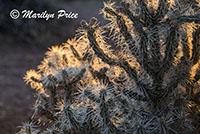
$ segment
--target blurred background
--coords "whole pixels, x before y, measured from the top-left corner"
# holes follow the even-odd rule
[[[70,38],[74,36],[76,30],[79,26],[80,21],[83,19],[89,21],[91,17],[95,17],[103,23],[105,23],[102,18],[102,15],[99,15],[99,11],[103,6],[103,0],[0,0],[0,134],[13,134],[20,129],[16,127],[19,126],[24,122],[29,121],[32,114],[32,109],[34,102],[34,91],[29,85],[25,85],[23,78],[27,70],[31,69],[35,69],[40,62],[44,56],[44,52],[47,51],[49,46],[56,45],[60,45],[65,42]],[[46,10],[51,13],[57,13],[58,10],[63,9],[69,12],[76,12],[79,14],[78,19],[68,19],[62,18],[58,20],[56,19],[51,19],[47,21],[43,19],[26,19],[20,18],[15,20],[11,18],[9,14],[12,9],[16,9],[20,11],[27,10],[34,10],[34,12],[42,12]]]

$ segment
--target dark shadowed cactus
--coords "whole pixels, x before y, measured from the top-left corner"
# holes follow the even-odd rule
[[[40,133],[49,134],[196,134],[200,133],[200,27],[200,4],[199,0],[125,0],[118,6],[111,2],[104,3],[104,7],[101,11],[105,19],[109,21],[106,25],[100,26],[97,20],[93,17],[89,23],[83,21],[74,39],[68,41],[61,46],[53,46],[46,54],[46,56],[39,66],[37,71],[33,70],[28,71],[25,77],[25,81],[38,91],[37,95],[37,99],[34,106],[34,113],[30,122],[23,125],[19,134],[36,134]]]

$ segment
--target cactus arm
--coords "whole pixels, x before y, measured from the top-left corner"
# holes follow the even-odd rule
[[[193,81],[195,83],[199,81],[200,79],[200,69],[198,69]]]
[[[165,97],[173,90],[179,85],[177,84],[187,84],[187,80],[188,81],[190,77],[190,73],[191,65],[190,67],[189,62],[185,56],[183,55],[180,60],[179,64],[175,67],[175,70],[174,71],[178,74],[174,74],[176,75],[170,77],[170,81],[166,88],[165,87],[163,94],[159,97]],[[185,73],[182,73],[183,72]]]
[[[161,19],[165,16],[168,11],[168,5],[167,0],[159,0],[159,3],[158,10],[155,16],[156,20]]]
[[[177,29],[179,28],[175,27],[171,27],[169,32],[169,36],[168,34],[166,45],[165,56],[162,62],[164,64],[161,66],[160,73],[163,74],[165,73],[163,72],[167,72],[167,70],[172,66],[172,62],[174,57],[173,56],[176,52],[178,44],[177,39]]]
[[[137,76],[136,71],[132,68],[130,66],[125,60],[114,60],[107,56],[99,46],[96,40],[95,35],[95,29],[86,25],[84,26],[82,26],[86,28],[88,36],[88,38],[90,42],[90,44],[94,51],[97,56],[103,60],[101,61],[103,61],[108,64],[110,65],[114,65],[122,67],[131,77],[132,78],[136,80],[137,82]]]
[[[180,23],[182,24],[185,23],[189,23],[194,22],[200,24],[200,17],[196,15],[192,16],[181,16],[175,19]]]
[[[137,62],[139,62],[142,66],[143,64],[144,69],[148,71],[149,71],[147,56],[147,44],[148,38],[147,40],[147,35],[143,30],[141,26],[138,31],[140,31],[141,40],[140,44],[141,42],[141,53],[142,59],[140,60],[137,58],[136,58]],[[124,37],[126,41],[127,41],[133,40],[131,35],[128,31],[128,29],[126,25],[125,26],[125,21],[122,16],[118,15],[116,12],[111,9],[110,10],[107,6],[105,9],[105,12],[109,13],[111,15],[115,16],[116,18],[117,23],[121,33]],[[135,47],[134,45],[134,41],[132,44],[128,43],[128,41],[127,44],[130,44],[129,47],[130,51],[131,50]],[[137,57],[134,52],[132,52],[133,57],[134,56]]]
[[[145,20],[142,20],[146,23],[144,24],[147,25],[151,24],[152,20],[152,15],[149,11],[147,7],[147,4],[143,1],[145,0],[137,0],[138,3],[141,7],[142,13],[144,17],[143,19]]]
[[[193,64],[196,64],[198,62],[200,55],[200,28],[198,28],[193,34],[193,40],[192,44],[193,42],[192,56]]]
[[[77,83],[79,81],[80,81],[83,76],[83,75],[86,71],[86,69],[84,68],[78,73],[80,74],[78,74],[74,77],[70,83],[70,85]]]
[[[129,4],[128,4],[124,2],[122,2],[122,4],[123,8],[120,8],[120,11],[124,13],[124,14],[128,16],[129,19],[133,22],[134,26],[134,27],[138,33],[142,33],[145,31],[143,29],[144,23],[141,21],[140,20],[137,16],[132,16],[134,15],[130,12],[129,8]]]
[[[100,92],[100,101],[101,99],[100,104],[100,114],[103,119],[103,125],[104,127],[108,127],[110,132],[115,134],[119,134],[120,132],[118,128],[114,125],[110,119],[110,116],[108,110],[108,105],[105,99],[106,95],[106,90],[104,89],[103,88]]]
[[[77,51],[72,44],[71,46],[70,44],[70,48],[74,56],[80,61],[82,60],[82,59]]]
[[[181,16],[168,18],[167,19],[161,22],[160,23],[160,24],[165,25],[170,24],[172,26],[177,26],[181,25],[185,23],[192,23],[193,22],[197,24],[200,24],[200,17],[197,15],[192,15],[188,16],[182,15],[183,16],[179,15]]]
[[[189,53],[190,49],[188,45],[188,38],[184,36],[183,38],[182,36],[182,42],[183,50],[183,54],[187,60],[188,59],[190,58],[190,51]]]
[[[120,28],[120,33],[122,34],[125,39],[125,40],[128,45],[130,50],[132,50],[135,46],[134,47],[135,42],[132,37],[128,30],[127,26],[125,25],[125,21],[122,16],[118,15],[116,12],[111,9],[107,7],[104,9],[105,12],[115,17],[118,25],[119,30]],[[135,53],[133,52],[132,51],[132,55],[136,57]],[[133,41],[131,44],[128,42]]]

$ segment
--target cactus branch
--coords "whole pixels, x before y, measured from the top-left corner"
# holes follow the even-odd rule
[[[73,46],[74,45],[70,45],[70,48],[75,57],[80,61],[82,60],[82,59],[77,51]]]
[[[196,64],[198,62],[200,55],[200,28],[198,28],[193,34],[193,40],[192,44],[193,42],[192,56],[193,64]]]
[[[130,12],[129,7],[129,5],[127,3],[123,2],[122,3],[123,8],[120,9],[120,11],[127,15],[129,19],[133,22],[134,26],[134,27],[138,33],[143,33],[144,32],[143,27],[144,27],[144,23],[141,21],[140,20],[137,16],[132,16],[134,15]]]
[[[198,69],[193,81],[195,83],[199,81],[200,79],[200,69]]]
[[[138,3],[141,7],[143,17],[144,15],[143,21],[144,21],[146,26],[152,23],[152,15],[147,7],[147,5],[144,0],[137,0]]]
[[[158,19],[162,19],[166,14],[168,11],[168,4],[167,0],[159,0],[159,4],[157,13],[156,13],[155,17],[158,21]]]
[[[176,30],[178,30],[178,28],[176,27],[171,27],[169,31],[169,34],[166,40],[167,40],[166,45],[165,56],[162,62],[163,63],[161,67],[160,74],[164,74],[172,65],[173,62],[172,62],[178,46],[178,42],[177,41],[178,37],[177,33],[178,34]]]
[[[87,26],[86,25],[86,29],[89,31],[87,31],[89,42],[90,40],[90,44],[94,51],[97,56],[103,60],[101,61],[103,61],[110,65],[114,65],[122,67],[127,73],[129,75],[136,81],[137,81],[137,76],[136,71],[132,68],[130,66],[125,60],[119,61],[118,59],[117,61],[110,58],[106,55],[105,54],[101,48],[99,46],[95,38],[95,31],[94,29]]]

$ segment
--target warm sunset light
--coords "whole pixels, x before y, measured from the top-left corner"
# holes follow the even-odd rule
[[[31,128],[31,133],[64,134],[170,134],[197,134],[200,130],[199,126],[200,122],[199,112],[200,106],[200,79],[200,6],[198,0],[123,0],[119,5],[113,2],[104,2],[104,6],[100,11],[106,21],[106,24],[101,25],[97,19],[93,18],[88,22],[82,21],[74,38],[68,40],[60,46],[56,46],[50,47],[41,63],[36,70],[31,70],[26,72],[25,82],[38,91],[38,97],[34,107],[35,112],[32,121],[28,124],[23,125],[19,134],[29,134],[24,131]]]

